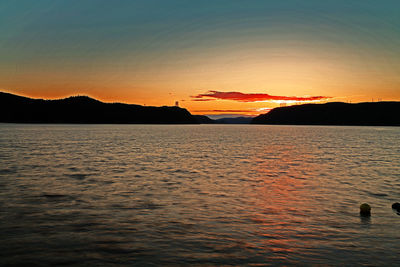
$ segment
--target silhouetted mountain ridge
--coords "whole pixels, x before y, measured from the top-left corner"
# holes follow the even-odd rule
[[[228,117],[216,119],[212,119],[205,115],[194,115],[194,116],[200,124],[250,124],[251,121],[253,117],[243,117],[245,116],[237,117]]]
[[[301,125],[353,125],[400,126],[400,102],[369,102],[352,104],[339,102],[329,102],[331,103],[319,104],[307,104],[276,108],[265,114],[260,115],[254,118],[251,123],[256,124],[278,124]]]
[[[63,99],[52,100],[34,99],[8,93],[0,92],[0,122],[39,123],[127,123],[160,124],[198,124],[197,120],[185,109],[177,107],[169,107],[165,106],[161,107],[144,106],[131,104],[115,103],[105,103],[86,96],[74,96]]]
[[[243,116],[239,117],[235,117],[231,118],[229,117],[217,119],[216,118],[215,123],[224,124],[250,124],[253,118],[251,117],[246,117]]]
[[[69,103],[95,103],[99,104],[104,103],[100,101],[92,98],[88,96],[80,95],[76,96],[71,96],[63,99],[49,100],[46,101],[55,101]]]
[[[212,119],[205,115],[193,115],[200,124],[214,124],[215,122],[216,121]]]

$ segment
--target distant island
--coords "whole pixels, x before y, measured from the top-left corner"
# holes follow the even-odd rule
[[[319,104],[307,104],[276,108],[265,114],[256,117],[250,122],[253,124],[277,124],[300,125],[338,125],[383,126],[400,126],[400,102],[370,102],[353,104],[337,102],[329,102],[331,103]]]
[[[118,103],[105,103],[86,96],[75,96],[57,100],[52,100],[34,99],[20,96],[8,93],[0,92],[0,122],[17,123],[96,123],[117,124],[117,123],[126,124],[198,124],[197,119],[185,109],[178,107],[155,107]]]

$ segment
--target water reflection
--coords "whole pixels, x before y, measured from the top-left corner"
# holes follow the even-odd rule
[[[317,187],[316,181],[307,181],[304,176],[313,176],[312,173],[316,167],[312,164],[313,158],[306,147],[286,143],[282,144],[271,142],[271,144],[264,147],[263,151],[257,155],[255,162],[257,162],[258,177],[262,180],[262,184],[259,189],[257,195],[258,200],[256,210],[261,211],[255,215],[253,219],[258,225],[257,235],[261,236],[262,248],[273,253],[272,258],[279,259],[286,259],[290,258],[290,254],[299,253],[299,248],[306,249],[312,245],[307,241],[318,236],[307,224],[310,219],[310,213],[315,207],[311,199],[313,195],[309,190],[314,187]]]
[[[371,216],[366,216],[360,215],[360,221],[362,225],[367,226],[369,227],[371,223]]]

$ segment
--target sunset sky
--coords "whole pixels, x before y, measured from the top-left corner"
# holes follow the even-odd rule
[[[400,100],[400,0],[372,0],[345,1],[337,0],[304,0],[250,1],[220,0],[209,1],[163,0],[124,1],[114,0],[2,0],[0,4],[0,90],[36,98],[55,99],[77,94],[87,95],[106,102],[119,102],[160,106],[165,105],[174,105],[175,101],[194,114],[258,114],[284,103],[296,103],[336,101],[355,102],[385,100]]]

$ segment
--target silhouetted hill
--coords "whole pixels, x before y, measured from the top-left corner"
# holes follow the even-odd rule
[[[215,122],[216,121],[212,119],[207,116],[203,115],[193,115],[200,124],[214,124]]]
[[[212,119],[207,116],[203,115],[193,115],[197,120],[200,124],[250,124],[252,117],[237,117],[229,118],[231,117],[216,119]]]
[[[400,126],[400,102],[372,102],[353,104],[335,102],[322,104],[308,104],[285,107],[276,108],[267,113],[254,118],[252,121],[253,124],[277,124],[310,125],[375,125]]]
[[[225,118],[217,119],[216,118],[215,123],[224,124],[250,124],[253,118],[251,117],[235,117],[233,118]]]
[[[0,122],[37,123],[122,123],[165,124],[198,124],[197,120],[185,109],[177,107],[155,107],[116,103],[104,103],[86,96],[75,96],[57,100],[53,100],[33,99],[8,93],[0,92]]]

